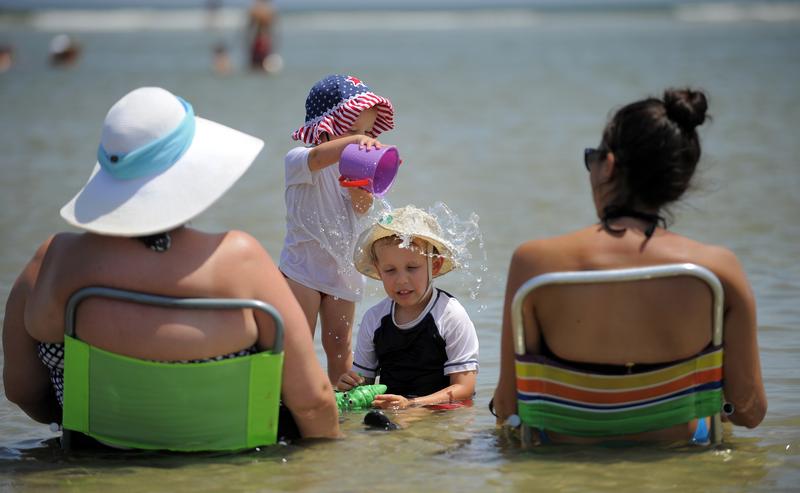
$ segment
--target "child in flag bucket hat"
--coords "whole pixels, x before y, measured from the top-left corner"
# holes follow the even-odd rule
[[[385,408],[438,405],[445,403],[456,405],[473,397],[478,367],[478,340],[475,328],[463,306],[450,294],[433,286],[433,279],[458,267],[454,246],[445,237],[435,216],[410,205],[387,212],[360,235],[354,255],[354,264],[361,273],[382,282],[387,297],[365,313],[360,326],[352,368],[339,377],[337,385],[338,390],[348,390],[361,384],[372,384],[379,374],[381,384],[387,385],[387,393],[374,397],[373,406]]]
[[[351,75],[340,75],[336,74],[325,77],[313,85],[306,100],[306,115],[304,124],[292,133],[292,139],[315,145],[321,143],[324,133],[329,137],[342,135],[350,129],[360,113],[369,108],[377,108],[377,117],[374,125],[366,134],[376,138],[380,133],[390,130],[394,127],[394,111],[392,103],[387,99],[372,92],[364,82]]]
[[[304,310],[313,335],[319,318],[322,329],[322,344],[327,356],[329,377],[334,384],[340,374],[349,369],[352,359],[351,343],[355,304],[363,296],[364,278],[352,265],[352,256],[358,228],[359,217],[371,209],[373,197],[370,191],[359,188],[346,188],[340,185],[338,163],[344,149],[353,143],[363,152],[375,152],[383,146],[375,137],[394,127],[394,108],[389,100],[372,92],[365,82],[354,76],[336,74],[325,77],[314,84],[305,102],[306,115],[305,124],[292,133],[292,138],[307,145],[292,148],[285,156],[285,195],[287,230],[279,266]]]

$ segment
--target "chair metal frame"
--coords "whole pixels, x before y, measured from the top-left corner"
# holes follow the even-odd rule
[[[577,271],[555,272],[538,275],[525,282],[516,292],[513,298],[511,309],[512,324],[515,354],[521,356],[526,354],[526,347],[523,314],[523,306],[526,299],[535,289],[548,285],[615,283],[685,276],[693,277],[702,281],[711,289],[713,300],[712,327],[712,345],[717,346],[723,344],[723,327],[724,291],[721,283],[715,274],[703,267],[692,263],[680,263],[652,266],[592,271]],[[721,410],[712,416],[710,434],[711,442],[715,444],[720,443],[722,439]],[[523,423],[522,428],[523,441],[530,441],[530,429]]]
[[[76,332],[76,321],[77,309],[80,303],[91,297],[97,297],[149,305],[194,310],[217,310],[248,309],[259,310],[272,318],[275,326],[275,335],[273,347],[269,349],[270,353],[278,355],[283,352],[284,338],[284,325],[283,320],[278,311],[271,305],[262,301],[253,299],[221,298],[181,298],[156,295],[139,292],[101,286],[90,286],[77,291],[68,299],[65,315],[65,335],[78,339]],[[69,450],[72,446],[71,430],[62,429],[62,449]]]

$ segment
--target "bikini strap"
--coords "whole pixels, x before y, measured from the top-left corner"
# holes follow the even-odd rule
[[[666,222],[665,218],[657,214],[653,214],[639,211],[625,207],[610,207],[605,207],[601,221],[603,228],[612,233],[619,233],[623,232],[628,228],[613,228],[609,223],[611,220],[622,217],[630,217],[648,222],[649,223],[644,232],[648,240],[654,233],[656,228],[660,223],[663,228],[666,228]]]

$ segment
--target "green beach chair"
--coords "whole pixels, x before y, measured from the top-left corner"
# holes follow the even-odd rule
[[[188,452],[197,451],[234,451],[276,443],[283,357],[283,322],[275,308],[261,301],[238,299],[172,298],[103,287],[89,287],[78,291],[69,299],[66,314],[63,423],[62,447],[71,448],[72,432],[80,432],[108,445],[125,448]],[[261,310],[273,318],[276,330],[274,347],[267,351],[226,360],[197,363],[156,362],[119,355],[92,346],[78,339],[74,330],[77,306],[88,297],[99,297],[182,309],[217,310],[244,309]]]
[[[658,266],[609,270],[547,273],[530,279],[517,290],[512,303],[512,322],[514,342],[518,412],[521,423],[522,444],[531,445],[532,429],[549,430],[576,436],[593,437],[607,437],[652,431],[687,422],[696,418],[711,417],[710,442],[716,444],[722,440],[721,415],[723,404],[722,384],[723,340],[723,289],[717,277],[707,269],[693,264],[671,264]],[[688,276],[704,281],[712,292],[712,344],[700,353],[685,360],[658,365],[649,365],[646,371],[632,371],[628,374],[610,374],[573,367],[542,355],[526,354],[523,308],[524,301],[533,291],[544,286],[607,283],[638,282],[677,276]]]

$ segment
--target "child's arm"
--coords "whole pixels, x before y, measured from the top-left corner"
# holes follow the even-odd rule
[[[388,394],[384,394],[376,396],[372,406],[387,409],[391,409],[412,407],[462,401],[472,398],[474,392],[476,381],[477,371],[464,371],[450,374],[450,381],[451,385],[441,390],[429,395],[410,399],[400,395]]]
[[[350,144],[357,144],[361,147],[380,149],[382,145],[377,139],[364,135],[359,134],[341,138],[321,143],[310,150],[308,157],[308,167],[313,172],[324,168],[338,162],[345,147]]]
[[[373,197],[371,193],[361,188],[351,188],[349,190],[351,201],[353,208],[358,215],[362,215],[369,211],[373,203]]]
[[[374,330],[379,324],[379,320],[375,321],[374,310],[370,309],[363,316],[358,330],[355,349],[353,359],[353,366],[345,373],[340,376],[336,384],[336,390],[343,391],[349,390],[360,385],[369,384],[374,384],[376,377],[376,370],[379,366],[374,346],[373,339]]]

